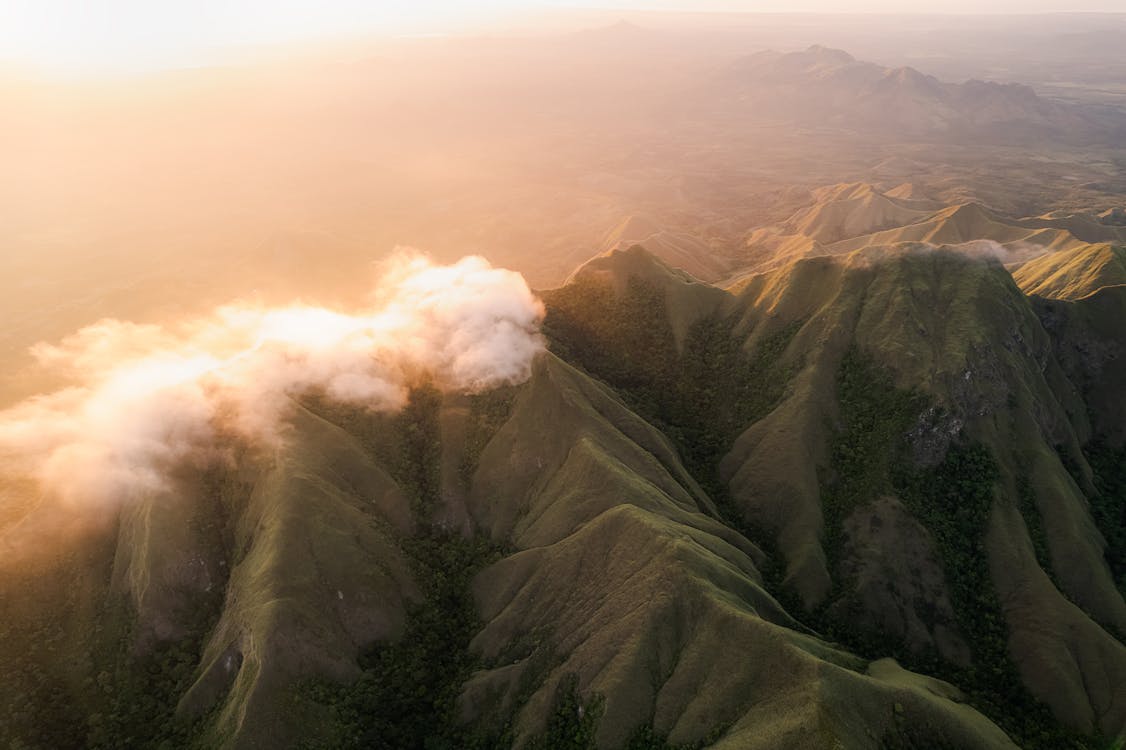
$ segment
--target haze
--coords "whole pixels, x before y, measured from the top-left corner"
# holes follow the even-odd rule
[[[322,43],[341,38],[368,35],[441,34],[566,23],[567,11],[591,12],[591,4],[577,0],[435,0],[407,3],[340,1],[333,2],[240,0],[233,2],[168,0],[157,3],[115,0],[95,4],[73,0],[17,1],[0,8],[0,61],[73,76],[133,74],[157,69],[198,66],[232,61],[280,44]],[[888,0],[779,2],[775,0],[714,0],[692,4],[679,0],[620,0],[604,7],[623,12],[662,11],[728,13],[976,13],[982,10],[980,3],[958,0],[933,6],[910,6]],[[1001,0],[988,6],[988,13],[1112,12],[1121,8],[1111,0],[1089,0],[1077,6],[1052,0]]]
[[[621,0],[613,9],[546,1],[20,2],[0,9],[0,668],[0,748],[651,748],[1103,750],[1126,740],[1126,15],[1105,0],[998,2],[979,15],[967,0],[928,4],[913,14],[890,2]]]
[[[631,215],[730,255],[750,227],[783,218],[807,200],[809,188],[849,179],[871,179],[878,164],[892,180],[918,181],[940,199],[987,193],[991,205],[1027,213],[1077,206],[1109,208],[1105,190],[1121,178],[1113,157],[1061,113],[1055,124],[1080,140],[1037,139],[1036,163],[1064,181],[1065,191],[1028,172],[1029,162],[1019,147],[996,150],[984,143],[1004,130],[958,139],[932,133],[887,133],[845,122],[820,132],[785,125],[795,112],[735,106],[730,67],[760,50],[796,51],[821,44],[888,67],[908,65],[950,82],[976,78],[1028,84],[1050,102],[1087,107],[1082,117],[1113,118],[1126,97],[1118,77],[1126,56],[1126,16],[854,16],[634,13],[558,10],[561,29],[436,38],[352,38],[348,43],[234,67],[202,67],[121,79],[40,80],[15,70],[0,79],[2,241],[4,393],[28,394],[45,383],[25,351],[37,341],[53,341],[104,316],[159,322],[249,295],[285,303],[294,296],[352,302],[371,285],[370,263],[400,245],[419,247],[445,262],[473,253],[524,273],[533,285],[557,285]],[[197,42],[208,29],[262,35],[333,28],[349,17],[344,5],[306,25],[310,5],[285,4],[273,23],[257,26],[256,4],[237,4],[243,22],[208,26],[221,6],[163,5],[161,14],[118,3],[138,27],[104,26],[108,39],[175,26]],[[18,17],[43,19],[70,6],[47,3],[6,6],[5,50],[17,39],[38,52],[37,32],[18,35]],[[1016,166],[1012,170],[978,169],[984,155]],[[428,6],[437,16],[469,9],[458,3]],[[380,19],[407,18],[381,9]]]

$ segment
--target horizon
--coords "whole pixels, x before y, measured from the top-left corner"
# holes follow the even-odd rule
[[[639,24],[696,18],[768,16],[775,19],[834,16],[953,20],[959,18],[1017,19],[1050,16],[1126,16],[1111,0],[1092,0],[1077,8],[1051,0],[1028,3],[1009,0],[980,13],[973,2],[954,0],[941,8],[905,9],[890,0],[869,0],[842,8],[837,0],[808,0],[796,6],[777,0],[713,0],[697,5],[678,0],[626,0],[598,5],[578,0],[429,0],[403,8],[347,0],[324,6],[300,0],[270,6],[260,0],[195,3],[175,0],[152,7],[129,0],[115,0],[92,9],[73,0],[47,0],[39,3],[23,3],[0,10],[0,66],[39,75],[70,78],[113,78],[181,69],[204,68],[298,56],[311,50],[316,54],[359,43],[398,38],[568,32],[625,21]]]

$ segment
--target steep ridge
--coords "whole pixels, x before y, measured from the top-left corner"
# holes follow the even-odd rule
[[[114,706],[110,712],[70,716],[75,745],[113,746],[128,735],[132,746],[223,747],[361,747],[379,737],[397,747],[418,735],[394,735],[395,725],[413,717],[385,713],[404,706],[456,746],[548,744],[574,727],[559,724],[559,706],[572,699],[589,708],[598,747],[618,747],[629,739],[713,744],[718,747],[878,747],[917,733],[959,747],[1012,747],[1000,730],[963,704],[955,687],[902,671],[891,661],[870,664],[811,636],[761,586],[762,552],[719,519],[715,506],[682,465],[668,439],[629,410],[611,391],[551,355],[543,356],[530,382],[508,396],[486,394],[470,407],[460,478],[474,522],[509,552],[479,572],[472,584],[477,634],[462,646],[416,629],[421,598],[435,584],[409,552],[427,518],[444,515],[436,429],[446,412],[466,404],[425,396],[403,417],[380,418],[313,404],[297,412],[285,450],[240,461],[242,470],[129,509],[119,524],[108,612],[87,611],[80,626],[123,641],[117,667],[94,661],[88,669]],[[436,639],[451,664],[477,664],[452,685],[463,724],[437,731],[445,698],[389,707],[368,703],[386,672],[399,691],[403,656],[419,640]],[[420,470],[433,478],[424,493],[394,480]],[[405,454],[395,448],[412,423],[425,434]],[[745,666],[731,670],[731,644],[738,644]]]
[[[671,231],[644,217],[630,216],[612,229],[602,241],[603,254],[618,250],[626,250],[634,246],[642,246],[649,252],[660,258],[671,267],[682,269],[699,279],[708,282],[715,282],[727,275],[729,267],[706,242],[689,233]]]
[[[567,280],[565,286],[575,285],[601,290],[604,294],[604,303],[608,304],[624,295],[632,284],[640,283],[661,291],[662,304],[678,348],[682,347],[690,329],[695,323],[715,313],[728,297],[722,290],[701,282],[690,274],[664,262],[654,264],[653,259],[657,254],[638,244],[624,249],[610,250],[580,266]]]
[[[815,189],[812,203],[779,225],[755,228],[746,235],[742,257],[737,269],[722,285],[727,287],[753,274],[775,269],[800,258],[850,253],[865,248],[915,243],[960,246],[959,251],[973,255],[991,255],[1006,264],[1025,263],[1039,256],[1059,252],[1085,252],[1087,248],[1126,242],[1122,228],[1100,222],[1089,215],[1070,213],[1023,218],[1006,216],[977,202],[945,207],[909,192],[912,198],[903,198],[865,183],[851,183]]]
[[[231,463],[182,467],[171,490],[130,505],[38,571],[6,571],[3,634],[25,652],[5,650],[0,743],[37,747],[557,747],[562,740],[602,748],[722,747],[1095,747],[1126,732],[1126,661],[1122,503],[1124,288],[1112,284],[1081,295],[1027,296],[998,261],[954,249],[904,244],[798,260],[720,290],[669,267],[639,247],[609,252],[580,268],[564,287],[543,292],[550,352],[540,355],[529,382],[476,395],[444,394],[420,382],[402,413],[373,414],[308,397],[296,404],[280,447],[230,453]],[[1074,288],[1072,276],[1046,274],[1061,291]],[[832,199],[864,198],[864,188],[845,188]]]
[[[299,408],[283,450],[243,458],[240,471],[185,472],[173,490],[124,508],[115,526],[111,560],[100,568],[108,579],[93,596],[94,602],[51,615],[56,619],[83,615],[73,626],[90,655],[72,664],[56,664],[72,692],[68,697],[88,712],[67,728],[71,739],[63,746],[115,747],[127,736],[138,746],[156,746],[160,741],[240,748],[281,746],[300,735],[305,716],[292,692],[297,683],[313,678],[353,679],[360,673],[354,661],[363,646],[402,634],[408,605],[421,598],[411,570],[393,537],[410,530],[409,508],[394,481],[367,457],[351,435]],[[92,573],[72,564],[59,571],[61,581],[90,579]],[[95,679],[101,691],[84,689]]]
[[[1121,383],[1126,382],[1126,337],[1121,324],[1126,308],[1126,250],[1119,246],[1093,245],[1065,253],[1058,253],[1031,261],[1014,271],[1014,278],[1023,291],[1030,296],[1045,329],[1051,333],[1057,356],[1069,377],[1082,391],[1097,442],[1119,447],[1126,438],[1126,404],[1121,396]]]
[[[1122,733],[1126,650],[1113,632],[1122,633],[1126,608],[1105,560],[1106,543],[1086,507],[1091,478],[1082,458],[1093,434],[1081,396],[1053,354],[1053,341],[1007,271],[997,262],[930,247],[901,247],[804,260],[729,288],[736,296],[721,312],[721,329],[747,351],[773,346],[777,361],[766,371],[785,384],[775,400],[748,418],[719,465],[731,509],[742,515],[753,537],[784,562],[777,579],[781,596],[795,595],[790,611],[808,611],[814,624],[860,649],[901,642],[895,653],[966,681],[981,704],[1029,743],[1044,730],[1033,697],[1048,704],[1058,719],[1082,732]],[[588,357],[592,371],[639,396],[642,409],[692,444],[692,433],[642,385]],[[898,551],[881,529],[891,527],[918,541]],[[588,319],[612,314],[596,307]],[[1074,479],[1064,462],[1080,466]]]
[[[1085,245],[1066,252],[1061,252],[1031,260],[1014,272],[1014,279],[1026,294],[1055,299],[1072,300],[1083,298],[1104,288],[1126,284],[1126,248],[1109,245]]]
[[[649,721],[656,735],[676,745],[714,738],[714,747],[874,747],[899,735],[892,705],[898,703],[910,720],[936,727],[932,740],[967,747],[1007,746],[1004,736],[981,717],[940,697],[953,694],[948,686],[897,680],[902,672],[890,664],[871,668],[807,635],[763,589],[756,565],[763,554],[716,519],[710,503],[680,465],[668,441],[626,409],[609,391],[558,360],[546,358],[514,407],[513,416],[484,451],[473,485],[480,521],[495,534],[513,539],[519,551],[480,573],[473,586],[486,624],[472,644],[483,651],[488,667],[470,681],[463,699],[467,716],[488,715],[520,706],[514,728],[517,747],[543,727],[568,674],[581,694],[605,697],[591,708],[601,717],[593,736],[599,747],[619,747]],[[497,498],[526,499],[519,519],[511,518],[512,508],[497,509]],[[729,662],[732,648],[739,654],[739,668]]]

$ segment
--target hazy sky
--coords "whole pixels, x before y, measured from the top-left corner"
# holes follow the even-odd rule
[[[639,10],[738,11],[755,12],[807,11],[824,12],[903,12],[910,9],[948,13],[979,12],[1126,11],[1126,0],[992,0],[986,6],[979,0],[944,0],[927,5],[892,0],[597,0],[0,0],[0,59],[70,72],[131,71],[209,63],[218,57],[218,50],[365,33],[442,33],[464,28],[467,22],[486,23],[545,9],[575,7],[602,7]]]

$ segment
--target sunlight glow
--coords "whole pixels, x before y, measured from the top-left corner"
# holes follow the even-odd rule
[[[129,0],[5,0],[0,3],[0,63],[31,67],[71,75],[135,73],[167,68],[194,67],[225,62],[251,48],[298,42],[314,42],[347,36],[450,33],[540,5],[537,0],[331,0]]]

